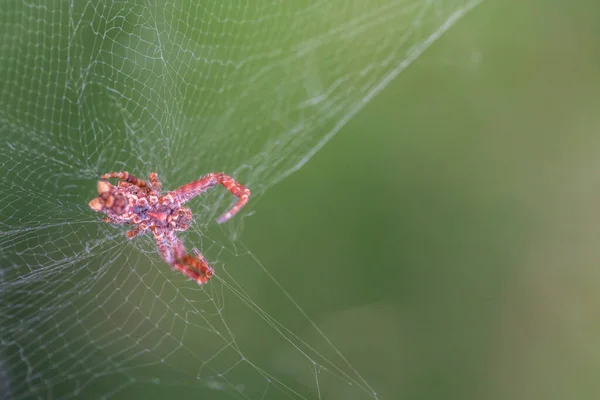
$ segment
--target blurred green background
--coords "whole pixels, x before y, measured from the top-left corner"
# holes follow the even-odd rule
[[[486,1],[452,28],[358,114],[302,168],[256,198],[252,215],[230,231],[211,231],[201,240],[222,279],[242,284],[256,304],[347,373],[349,369],[314,329],[317,325],[382,399],[559,399],[600,397],[600,277],[599,260],[600,134],[600,6],[596,2],[520,1]],[[120,345],[120,338],[114,337],[120,316],[102,301],[80,304],[67,295],[65,314],[81,308],[90,318],[80,322],[74,336],[58,342],[57,350],[34,351],[51,371],[60,360],[80,357],[75,350],[89,339],[110,358],[91,358],[103,367],[115,367],[115,374],[92,366],[85,371],[87,395],[123,398],[238,398],[234,391],[217,392],[191,364],[188,376],[166,374],[161,364],[150,364],[148,371],[129,371],[144,365],[144,357],[107,346],[90,327],[106,322],[107,343]],[[369,393],[337,383],[310,370],[308,359],[283,351],[261,332],[277,330],[244,307],[240,300],[215,280],[207,297],[226,303],[219,315],[230,326],[245,355],[303,395],[333,399],[369,398]],[[107,264],[126,280],[106,280],[108,290],[128,288],[136,276],[123,264],[139,271],[167,268],[158,260],[150,237],[134,248],[117,238],[109,244],[127,257],[125,264],[98,250],[90,271]],[[125,306],[154,310],[172,301],[160,280],[148,280],[141,289],[134,286]],[[169,366],[187,368],[188,350],[210,345],[210,339],[186,337],[181,352],[168,360]],[[74,171],[85,182],[68,207],[83,205],[96,171]],[[251,375],[231,373],[233,383],[266,385],[257,368]],[[98,121],[87,121],[94,126],[94,143],[66,145],[73,150],[103,143],[104,130]],[[197,326],[186,317],[185,323],[164,323],[170,333],[194,331]],[[113,232],[82,211],[87,232]],[[21,242],[17,260],[25,260],[41,239]],[[151,320],[149,331],[160,347],[160,328],[165,314]],[[23,399],[25,372],[22,365],[11,371]],[[198,296],[183,279],[173,298]],[[46,382],[56,396],[75,393],[72,384],[62,387]],[[53,183],[42,183],[34,198],[42,210],[42,193],[51,193]],[[21,210],[10,201],[7,217],[16,225]],[[49,298],[61,292],[42,286],[30,292]],[[222,134],[228,144],[235,143],[229,166],[244,143]],[[8,344],[4,349],[9,362],[23,359]],[[49,144],[49,159],[67,160],[64,154]],[[219,244],[235,249],[225,272],[221,267],[228,257]],[[9,294],[10,306],[27,300],[23,293]],[[173,173],[180,159],[158,160]],[[234,365],[238,352],[230,359],[211,361],[212,365]],[[288,299],[286,293],[308,314],[307,320]],[[282,392],[271,391],[264,398],[285,398]],[[246,248],[260,261],[245,262]],[[188,182],[184,166],[176,184]],[[199,241],[200,231],[188,235],[187,242]],[[11,179],[24,173],[8,175],[7,183],[26,186]],[[7,241],[0,254],[6,256],[12,244]],[[67,280],[75,286],[88,275]],[[169,385],[156,384],[164,372]],[[26,102],[17,120],[28,115]],[[66,229],[70,235],[78,229],[74,223]],[[219,156],[207,154],[209,166]],[[193,309],[211,309],[200,302]],[[148,161],[154,167],[161,154]],[[2,169],[16,172],[7,162]],[[4,316],[19,315],[12,308]],[[184,150],[187,143],[173,140]],[[167,186],[175,186],[172,173]],[[35,262],[46,262],[34,253]],[[255,391],[248,398],[262,398]],[[98,283],[93,290],[105,291]]]
[[[259,203],[256,216],[247,220],[244,237],[249,247],[268,265],[282,267],[272,273],[324,328],[383,399],[555,399],[598,398],[600,394],[600,262],[598,198],[600,194],[600,8],[595,2],[503,1],[486,2],[453,28],[358,115],[306,167],[269,191]]]

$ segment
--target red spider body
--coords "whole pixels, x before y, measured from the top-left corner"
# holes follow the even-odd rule
[[[103,179],[116,178],[121,179],[115,187],[105,180],[99,180],[97,186],[98,196],[89,202],[90,209],[105,214],[104,222],[116,224],[129,224],[135,226],[126,233],[129,240],[150,230],[154,236],[163,259],[172,267],[199,284],[205,284],[214,272],[199,251],[194,248],[195,257],[188,254],[180,239],[176,235],[176,231],[184,231],[188,229],[192,219],[192,211],[183,205],[191,199],[217,184],[221,184],[239,199],[233,207],[216,220],[219,224],[225,222],[235,215],[248,201],[251,191],[237,182],[231,177],[222,173],[211,173],[193,182],[187,184],[175,190],[161,195],[160,191],[161,185],[156,173],[149,173],[149,182],[137,178],[126,172],[112,172],[99,177]]]

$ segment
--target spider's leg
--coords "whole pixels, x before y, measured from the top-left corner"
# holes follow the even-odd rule
[[[181,241],[175,235],[174,231],[165,231],[159,228],[151,227],[153,233],[157,242],[158,247],[164,260],[173,268],[199,284],[203,284],[207,282],[212,275],[212,269],[204,262],[205,266],[198,260],[187,254]]]
[[[141,188],[149,188],[149,184],[144,180],[139,179],[125,171],[120,172],[111,172],[100,176],[101,179],[107,179],[114,178],[122,180],[130,183]]]
[[[190,255],[185,255],[183,258],[176,260],[172,267],[190,279],[196,282],[197,284],[202,285],[208,282],[213,275],[213,271],[207,264],[200,261]]]
[[[104,222],[114,224],[124,224],[128,223],[128,221],[124,221],[115,219],[109,217],[105,217],[101,220]]]
[[[151,229],[157,243],[158,248],[164,261],[173,267],[175,260],[174,251],[173,247],[165,233],[163,229],[153,226],[149,229]]]
[[[149,229],[146,223],[142,222],[135,228],[128,231],[127,230],[126,236],[127,234],[128,239],[133,239],[133,238],[143,234]]]
[[[232,217],[247,203],[251,193],[249,189],[236,181],[230,176],[223,173],[209,173],[198,180],[182,186],[174,191],[169,193],[175,201],[182,205],[196,196],[216,185],[220,184],[226,188],[230,193],[239,198],[238,202],[229,210],[217,219],[217,223],[224,223]]]
[[[210,267],[208,263],[202,254],[195,248],[192,249],[196,256],[196,258],[189,254],[186,254],[181,260],[184,264],[191,266],[196,271],[200,273],[195,279],[198,284],[205,284],[211,278],[215,271]]]
[[[186,252],[186,250],[182,242],[176,236],[175,232],[169,231],[167,234],[173,244],[173,249],[178,260],[182,266],[187,269],[191,268],[191,273],[183,272],[189,277],[194,280],[199,284],[205,284],[211,277],[214,273],[214,271],[200,252],[195,247],[192,251],[196,254],[196,258]]]
[[[187,252],[184,246],[182,241],[177,237],[174,231],[165,231],[165,235],[169,241],[172,245],[172,250],[173,248],[175,258],[179,258],[179,259],[183,258],[186,254]]]
[[[157,173],[153,172],[149,174],[149,178],[150,184],[153,190],[160,191],[162,184],[157,175]]]
[[[197,248],[193,247],[192,250],[196,257],[205,267],[210,274],[209,277],[213,275],[214,274],[214,270],[210,267],[207,261],[200,251]]]

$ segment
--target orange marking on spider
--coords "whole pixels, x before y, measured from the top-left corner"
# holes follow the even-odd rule
[[[98,181],[97,186],[98,196],[89,202],[89,207],[94,211],[106,214],[104,222],[115,224],[129,224],[135,226],[125,234],[130,240],[150,230],[154,236],[162,257],[171,267],[199,284],[206,284],[214,272],[200,252],[195,247],[193,250],[195,257],[187,253],[182,242],[176,235],[176,231],[184,231],[188,229],[192,219],[192,211],[183,204],[219,183],[239,199],[235,205],[217,219],[217,223],[224,223],[234,216],[247,203],[251,193],[249,189],[234,180],[231,176],[221,173],[210,173],[199,179],[164,194],[160,193],[161,183],[156,173],[150,173],[148,181],[141,180],[125,171],[108,173],[101,175],[101,179],[119,178],[119,184],[114,186],[105,180]]]

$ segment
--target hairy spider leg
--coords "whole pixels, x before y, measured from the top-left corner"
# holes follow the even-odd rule
[[[149,174],[149,178],[150,184],[153,190],[160,191],[162,184],[159,179],[157,175],[157,173],[153,172]]]
[[[128,221],[118,220],[108,217],[104,217],[102,220],[102,221],[107,223],[116,224],[120,225],[129,223]]]
[[[192,267],[191,271],[195,272],[193,277],[192,275],[191,278],[201,285],[207,283],[214,273],[214,271],[208,264],[204,258],[200,254],[201,259],[195,257],[189,254],[185,254],[180,260],[183,265]]]
[[[201,193],[218,184],[223,186],[231,193],[240,200],[230,209],[217,219],[217,223],[224,223],[232,217],[247,203],[251,193],[249,189],[236,181],[230,176],[223,173],[210,173],[195,181],[182,186],[169,194],[181,205],[185,203]]]
[[[147,223],[145,222],[141,222],[138,227],[132,229],[126,232],[128,239],[132,239],[145,233],[149,228]]]
[[[192,255],[188,254],[182,242],[173,231],[167,231],[166,235],[173,245],[175,256],[179,264],[185,267],[192,267],[191,271],[194,275],[190,277],[199,284],[204,284],[211,278],[214,273],[214,271],[209,265],[204,257],[197,248],[193,248],[193,252],[195,253],[197,258],[194,258]]]
[[[104,174],[99,177],[102,179],[107,179],[114,178],[122,180],[130,183],[141,188],[151,188],[145,180],[142,180],[130,174],[126,170],[121,172],[111,172]],[[156,181],[158,179],[155,174]]]
[[[199,284],[205,284],[210,278],[214,272],[201,254],[197,259],[192,256],[187,254],[182,242],[178,239],[173,231],[164,231],[163,229],[152,226],[150,229],[154,235],[160,252],[164,260],[173,268]]]

